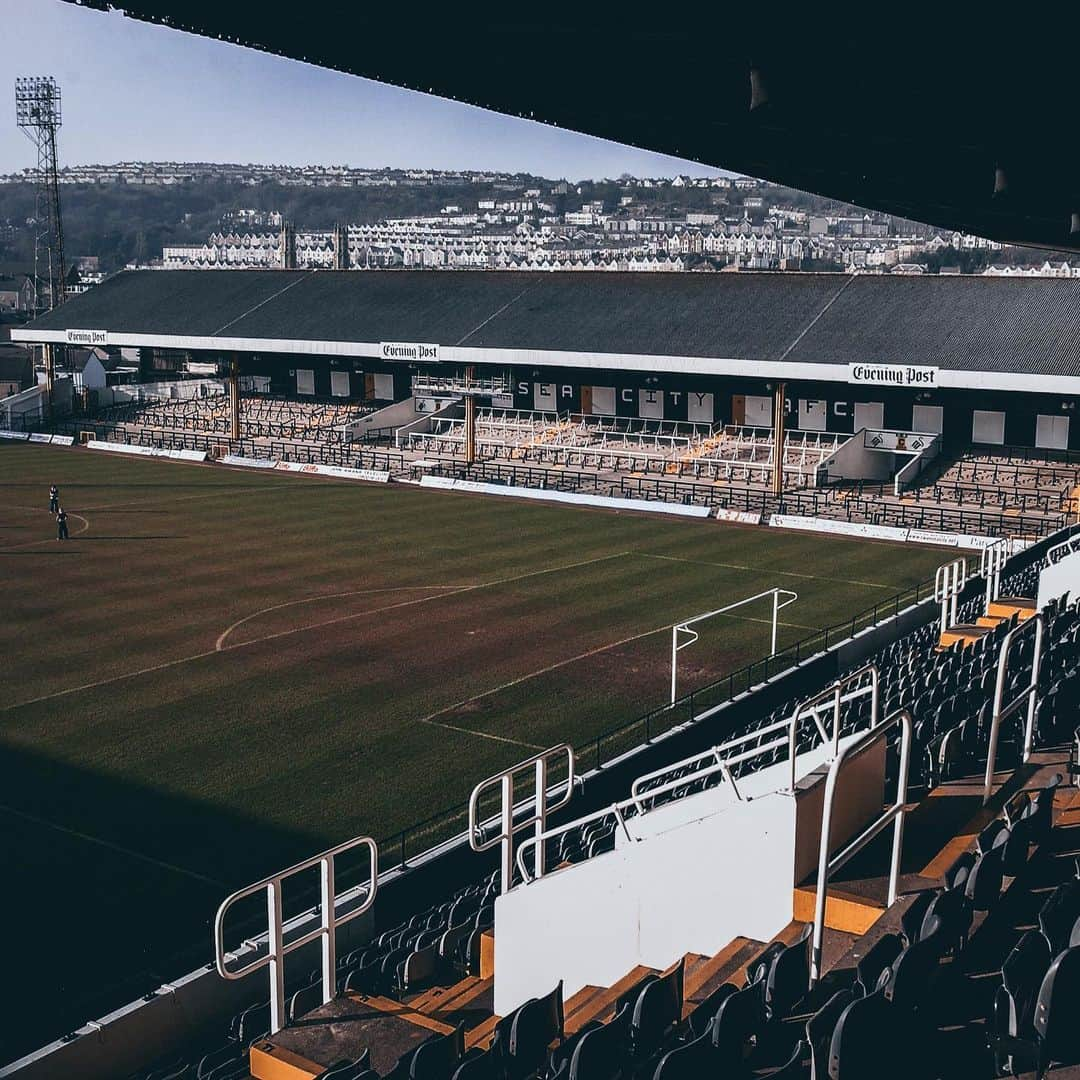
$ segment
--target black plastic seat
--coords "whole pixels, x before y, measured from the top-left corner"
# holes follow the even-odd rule
[[[1033,1024],[1039,1044],[1039,1063],[1035,1071],[1040,1078],[1051,1063],[1066,1065],[1075,1064],[1080,1057],[1080,1024],[1076,1021],[1080,1013],[1080,948],[1070,948],[1058,955],[1053,961],[1042,982],[1037,999]]]
[[[509,1063],[508,1076],[528,1076],[539,1070],[545,1062],[550,1044],[562,1040],[564,1022],[562,984],[561,979],[557,986],[546,996],[525,1003],[515,1012],[510,1028],[507,1054]]]
[[[831,1080],[909,1080],[910,1074],[906,1068],[907,1054],[905,1026],[899,1020],[899,1011],[880,991],[848,1004],[837,1021],[830,1044],[828,1074]]]
[[[1003,870],[1002,847],[997,847],[979,856],[971,870],[965,884],[965,893],[974,911],[988,911],[996,904],[1001,892]]]
[[[939,890],[927,890],[918,894],[901,916],[901,935],[906,943],[910,944],[919,939],[922,926],[927,910],[939,894]]]
[[[632,1016],[632,1006],[624,1005],[609,1022],[588,1033],[578,1044],[570,1061],[569,1080],[614,1080],[622,1076],[629,1052],[630,1024]]]
[[[890,976],[884,988],[884,994],[887,1000],[895,1006],[913,1011],[925,1005],[929,987],[948,944],[942,932],[933,933],[910,946],[897,957],[892,966]]]
[[[634,1056],[640,1060],[659,1049],[664,1038],[672,1028],[680,1022],[682,1013],[685,958],[666,974],[645,986],[634,1005],[631,1023],[631,1039]]]
[[[1051,963],[1050,947],[1042,934],[1036,931],[1027,931],[1012,950],[1001,967],[1002,984],[995,992],[991,1022],[993,1035],[1032,1041],[1035,1037],[1033,1024],[1035,1008],[1042,982]],[[1015,1071],[1011,1053],[997,1052],[996,1063],[1000,1072]]]
[[[771,1019],[784,1018],[793,1006],[804,998],[808,989],[810,969],[810,952],[813,924],[809,922],[798,940],[780,951],[773,962],[766,981],[764,1001],[767,1016]]]
[[[899,934],[891,933],[882,936],[856,964],[856,976],[853,988],[854,995],[864,997],[876,991],[883,972],[890,971],[893,964],[904,948],[904,943]]]
[[[826,1080],[829,1074],[829,1055],[832,1036],[840,1016],[847,1007],[856,998],[851,990],[841,990],[836,993],[816,1012],[807,1021],[805,1027],[805,1040],[810,1053],[810,1080]]]
[[[1039,927],[1049,946],[1052,954],[1055,955],[1067,947],[1073,926],[1080,913],[1080,881],[1073,880],[1058,886],[1045,902],[1038,915]]]
[[[713,1023],[711,1035],[714,1047],[719,1051],[718,1070],[735,1069],[741,1063],[746,1046],[761,1033],[767,1021],[759,983],[728,996],[722,1004]]]
[[[473,1049],[467,1052],[455,1069],[450,1080],[497,1080],[500,1074],[497,1055]]]
[[[413,1051],[409,1073],[410,1080],[449,1080],[464,1052],[464,1024],[460,1024],[455,1030],[444,1035],[436,1035],[422,1043]]]
[[[722,1004],[728,997],[737,992],[738,988],[733,983],[724,983],[710,994],[692,1010],[688,1018],[688,1022],[692,1035],[696,1037],[706,1033],[710,1028]]]
[[[717,1052],[713,1045],[711,1035],[707,1033],[694,1040],[668,1052],[661,1058],[653,1075],[653,1080],[694,1080],[714,1074]]]

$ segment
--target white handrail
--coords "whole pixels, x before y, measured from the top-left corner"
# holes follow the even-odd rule
[[[1044,632],[1044,615],[1040,610],[1024,622],[1009,630],[1002,642],[999,657],[983,792],[983,806],[990,801],[996,764],[997,747],[1001,722],[1016,711],[1026,702],[1028,707],[1022,759],[1025,764],[1030,758],[1033,745],[1034,725]],[[1014,640],[1028,631],[1033,624],[1035,628],[1031,680],[1028,686],[1021,690],[1016,698],[1007,705],[1003,704],[1010,648]]]
[[[574,751],[569,744],[563,743],[552,747],[488,778],[476,785],[470,796],[468,807],[470,848],[477,852],[483,852],[497,845],[501,846],[501,870],[500,893],[505,894],[512,887],[514,858],[514,835],[526,827],[534,826],[536,838],[542,835],[546,827],[547,815],[567,805],[571,799],[576,778]],[[496,783],[501,790],[500,830],[497,835],[484,838],[479,815],[479,800],[482,794]],[[514,775],[531,768],[534,775],[533,807],[531,815],[515,824]],[[567,760],[567,773],[564,792],[553,802],[548,804],[548,769],[552,760],[564,754]],[[543,846],[537,850],[536,865],[538,876],[543,874]]]
[[[880,719],[879,673],[876,664],[868,664],[840,678],[817,694],[798,705],[791,719],[789,730],[789,754],[791,770],[790,789],[794,793],[796,782],[796,740],[799,720],[807,716],[812,717],[824,743],[830,744],[831,749],[830,760],[836,760],[839,750],[841,705],[870,693],[871,703],[871,731],[878,726]],[[827,732],[818,715],[820,706],[832,701],[833,723],[831,735]],[[861,683],[866,674],[870,676],[869,684]],[[858,685],[845,693],[845,689],[854,683]]]
[[[936,572],[934,597],[941,605],[940,630],[943,635],[951,625],[955,625],[957,621],[957,613],[958,597],[968,580],[966,558],[958,558],[939,567]]]
[[[901,709],[845,746],[832,761],[826,781],[822,814],[809,985],[812,990],[820,978],[824,924],[829,877],[865,847],[891,823],[895,822],[888,891],[888,907],[895,902],[897,894],[912,737],[912,719],[909,710]],[[837,780],[840,769],[848,757],[887,735],[888,731],[899,723],[903,727],[896,800],[833,858],[829,859],[829,844]]]
[[[284,957],[318,938],[322,944],[322,987],[324,1004],[332,1000],[336,991],[336,929],[367,911],[374,902],[377,890],[378,851],[376,842],[369,837],[356,837],[231,894],[219,905],[214,922],[215,965],[219,975],[225,980],[236,980],[264,967],[270,967],[270,1033],[274,1034],[285,1025]],[[266,890],[268,925],[268,951],[265,955],[238,968],[227,968],[226,963],[235,956],[224,950],[224,918],[233,904],[261,890]],[[316,865],[320,865],[320,922],[317,928],[285,943],[282,903],[282,888],[285,880]],[[336,856],[360,846],[366,846],[369,851],[370,864],[364,899],[358,907],[339,917],[335,912],[334,869]]]
[[[982,549],[980,556],[980,575],[985,578],[985,612],[988,616],[990,604],[998,599],[1000,593],[1001,573],[1010,555],[1010,544],[1007,539],[1002,538]]]

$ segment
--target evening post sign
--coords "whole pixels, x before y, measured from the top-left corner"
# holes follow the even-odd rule
[[[848,382],[854,384],[891,386],[911,388],[937,388],[939,368],[905,365],[863,364],[848,364]]]
[[[71,345],[92,346],[108,346],[108,331],[92,329],[67,329],[65,339],[67,344]]]
[[[418,362],[439,362],[439,344],[422,343],[380,342],[380,357],[384,360]]]

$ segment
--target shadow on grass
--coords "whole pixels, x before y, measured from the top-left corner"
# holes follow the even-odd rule
[[[0,1030],[0,1065],[211,960],[211,921],[224,894],[324,849],[328,838],[254,820],[212,805],[66,764],[28,750],[0,743],[0,803],[18,813],[0,811],[0,866],[4,867],[5,977],[20,989],[9,996]],[[230,944],[265,928],[256,907],[249,922],[239,921],[229,927]],[[306,895],[286,896],[288,909],[298,910],[314,902]],[[224,888],[169,868],[165,863],[217,880]]]

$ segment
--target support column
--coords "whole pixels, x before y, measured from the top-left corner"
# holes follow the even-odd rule
[[[47,343],[42,345],[45,370],[46,400],[46,406],[49,418],[51,419],[53,407],[53,401],[55,378],[55,348],[53,344]]]
[[[237,441],[241,438],[240,429],[240,404],[239,381],[239,367],[237,358],[234,353],[230,360],[229,385],[231,439]]]
[[[784,490],[783,470],[785,429],[785,408],[786,386],[785,382],[778,382],[775,389],[773,422],[774,444],[774,453],[772,487],[773,496],[781,497]]]
[[[466,464],[471,466],[476,460],[476,397],[469,390],[469,384],[473,381],[475,370],[473,366],[468,366],[466,370],[465,421],[465,454]]]

